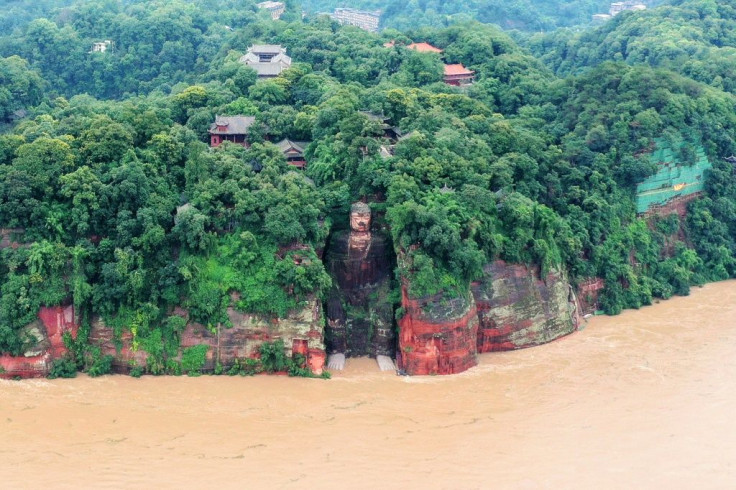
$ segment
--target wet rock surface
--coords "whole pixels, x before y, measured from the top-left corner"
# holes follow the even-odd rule
[[[410,375],[426,375],[459,373],[476,365],[476,353],[518,349],[546,343],[575,331],[582,320],[577,298],[566,278],[558,272],[551,271],[541,278],[538,269],[518,264],[507,264],[502,260],[485,265],[483,278],[471,285],[470,292],[465,296],[448,298],[442,293],[422,298],[411,298],[404,287],[402,293],[403,316],[399,320],[399,369]]]
[[[579,308],[576,296],[566,278],[556,271],[551,271],[541,278],[538,270],[524,265],[496,261],[484,267],[484,274],[481,280],[472,284],[471,289],[477,308],[479,321],[478,336],[478,353],[518,349],[546,343],[575,331],[581,321]]]
[[[182,351],[188,348],[200,345],[208,346],[203,371],[212,372],[218,363],[226,369],[238,360],[258,357],[260,347],[263,343],[280,339],[284,341],[287,356],[297,354],[304,356],[311,371],[318,376],[324,369],[326,357],[323,340],[323,321],[320,301],[312,298],[303,308],[290,312],[286,318],[268,318],[239,312],[232,308],[228,308],[228,315],[232,326],[217,325],[211,328],[189,320],[187,311],[178,307],[173,313],[188,320],[186,326],[180,335],[179,346],[179,353],[175,360],[181,360]],[[126,328],[118,341],[114,339],[113,329],[107,326],[100,320],[95,320],[89,340],[92,344],[100,347],[103,354],[113,355],[113,371],[120,373],[128,373],[135,366],[146,367],[149,355],[141,348],[134,349],[132,336]]]
[[[400,354],[398,361],[399,369],[409,375],[425,375],[452,374],[464,371],[477,364],[476,348],[478,324],[477,312],[474,299],[471,295],[445,300],[442,294],[416,299],[409,297],[406,287],[402,287],[402,306],[405,314],[398,320],[399,328],[399,344]]]
[[[0,355],[0,378],[9,379],[18,377],[23,378],[31,378],[44,377],[49,374],[54,360],[61,358],[67,351],[63,338],[65,332],[69,332],[75,338],[79,327],[77,326],[73,306],[58,306],[54,307],[41,307],[37,320],[25,328],[28,337],[37,340],[29,345],[23,356]]]

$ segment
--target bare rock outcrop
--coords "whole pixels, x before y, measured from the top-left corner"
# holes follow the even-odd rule
[[[501,260],[485,265],[483,278],[470,286],[477,306],[479,322],[477,347],[478,353],[518,349],[546,343],[576,331],[581,320],[580,310],[576,296],[565,276],[558,272],[550,271],[542,278],[538,269],[519,264],[509,264]]]
[[[403,316],[398,320],[399,330],[399,355],[397,360],[399,369],[410,375],[431,375],[460,373],[476,365],[478,317],[475,302],[472,295],[446,300],[442,297],[442,293],[424,298],[410,298],[405,285],[402,289],[402,300]]]
[[[23,356],[16,356],[4,355],[0,356],[0,378],[8,379],[19,378],[33,378],[44,377],[49,374],[54,360],[61,358],[66,354],[67,350],[63,340],[64,333],[68,332],[75,338],[77,334],[78,328],[72,306],[57,306],[53,307],[41,307],[37,320],[25,328],[28,336],[36,340],[26,351]]]

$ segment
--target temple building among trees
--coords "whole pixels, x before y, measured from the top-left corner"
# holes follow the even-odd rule
[[[444,67],[443,81],[447,84],[455,86],[462,86],[471,84],[474,80],[475,72],[466,68],[461,64],[445,64]],[[442,56],[443,50],[425,42],[413,42],[405,46],[406,48],[423,53],[435,53]],[[397,44],[392,40],[382,45],[387,48],[392,48]]]
[[[474,80],[475,72],[466,68],[461,64],[446,64],[444,67],[444,74],[443,81],[447,84],[455,86],[461,86],[471,84]]]
[[[109,50],[112,50],[114,43],[110,40],[104,40],[106,41],[97,42],[93,43],[92,49],[91,52],[98,52],[103,53]]]
[[[291,58],[286,53],[286,49],[279,45],[254,45],[249,47],[247,53],[238,60],[254,69],[257,73],[259,78],[272,78],[277,76],[290,67],[292,62]]]
[[[215,121],[210,127],[209,131],[210,137],[210,147],[217,147],[225,141],[229,141],[245,147],[249,146],[246,139],[249,130],[255,121],[255,117],[238,115],[239,116],[216,116]]]
[[[610,5],[609,13],[612,17],[617,15],[622,12],[630,10],[633,11],[646,10],[646,5],[636,0],[626,0],[621,2],[612,2]]]
[[[419,43],[412,43],[407,45],[407,49],[411,49],[420,52],[428,52],[441,53],[444,51],[429,44],[425,42]]]
[[[303,170],[306,168],[307,163],[304,157],[304,152],[309,142],[307,141],[293,141],[286,138],[275,144],[283,153],[288,164]]]

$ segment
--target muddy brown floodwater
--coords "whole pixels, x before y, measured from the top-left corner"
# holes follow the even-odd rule
[[[347,370],[329,381],[275,377],[107,377],[66,380],[0,381],[0,488],[336,488],[468,489],[477,488],[735,488],[736,469],[736,280],[695,288],[691,295],[616,316],[593,318],[584,330],[548,345],[520,351],[482,355],[479,367],[455,376],[406,378],[380,373],[373,360],[349,360]]]

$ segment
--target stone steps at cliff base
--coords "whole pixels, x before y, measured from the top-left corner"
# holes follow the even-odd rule
[[[331,370],[344,370],[346,361],[345,359],[345,355],[341,353],[337,353],[335,354],[330,354],[328,358],[327,364],[327,368]]]
[[[381,371],[395,371],[396,367],[393,360],[388,356],[383,355],[379,355],[375,358]]]

